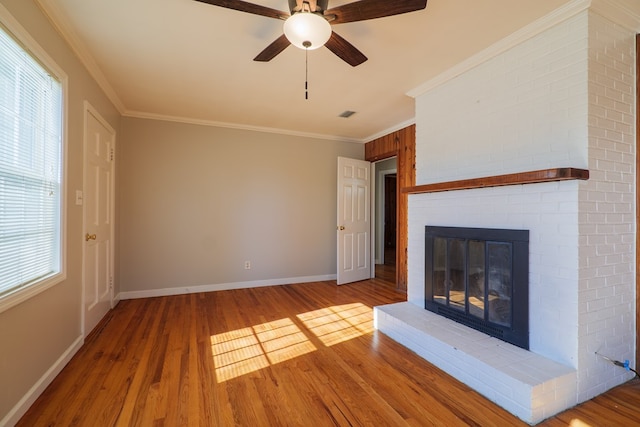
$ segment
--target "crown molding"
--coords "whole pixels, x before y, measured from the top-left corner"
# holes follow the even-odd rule
[[[633,11],[617,0],[574,0],[570,2],[526,26],[476,54],[434,78],[411,90],[406,94],[414,98],[418,97],[489,60],[535,36],[569,19],[586,10],[590,10],[634,32],[640,32],[640,8]]]
[[[590,9],[596,13],[629,30],[638,33],[640,32],[640,6],[635,10],[630,9],[620,2],[616,0],[592,0]]]
[[[406,93],[409,96],[415,98],[426,93],[504,52],[586,10],[590,10],[632,31],[640,32],[640,11],[631,10],[617,0],[573,0],[563,6],[517,31],[441,74]],[[364,143],[414,124],[415,118],[406,121],[362,139],[331,135],[300,132],[284,129],[250,126],[237,123],[230,123],[196,119],[185,117],[160,115],[152,113],[127,110],[123,103],[101,70],[90,51],[74,30],[54,0],[34,0],[55,28],[66,41],[93,78],[122,116],[220,127],[321,139],[347,142]]]
[[[409,96],[415,98],[428,92],[443,84],[516,46],[533,37],[588,9],[592,0],[573,0],[543,17],[524,27],[465,60],[441,74],[406,93]]]
[[[213,121],[201,119],[196,119],[187,117],[164,115],[145,112],[127,110],[122,115],[126,117],[181,123],[233,129],[292,136],[343,142],[360,143],[366,142],[368,140],[331,135],[302,132],[285,129],[255,126],[243,124]]]
[[[138,111],[127,110],[123,114],[124,117],[172,122],[198,125],[233,129],[293,136],[334,141],[356,143],[366,143],[403,129],[416,123],[415,117],[373,134],[364,138],[354,138],[342,136],[302,132],[279,128],[261,127],[235,123],[222,122],[178,116],[164,115]]]
[[[87,47],[73,29],[69,22],[58,6],[55,0],[35,0],[36,3],[54,27],[67,43],[108,98],[114,105],[121,115],[126,110],[122,102],[113,88],[110,84]]]
[[[123,117],[127,117],[166,121],[234,129],[286,135],[343,142],[364,143],[378,136],[373,136],[366,138],[355,138],[342,136],[301,132],[284,129],[252,126],[239,123],[231,123],[197,119],[186,117],[165,115],[139,111],[128,110],[109,82],[86,45],[77,34],[55,0],[35,0],[35,2],[43,12],[53,26],[68,44],[101,89]],[[402,123],[389,130],[385,130],[379,134],[383,135],[408,126]],[[413,119],[409,124],[416,123]]]
[[[417,123],[415,117],[414,117],[406,121],[400,123],[394,126],[374,134],[362,140],[362,142],[369,142],[385,136],[397,131],[401,130]]]
[[[415,98],[426,93],[443,84],[493,58],[537,35],[585,11],[590,10],[634,32],[640,32],[640,8],[633,11],[617,0],[574,0],[506,37],[432,79],[409,91],[407,95]]]

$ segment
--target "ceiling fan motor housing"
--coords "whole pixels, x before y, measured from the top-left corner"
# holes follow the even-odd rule
[[[291,12],[291,14],[302,11],[305,3],[309,5],[309,10],[312,12],[323,13],[328,7],[328,0],[289,0],[289,9]]]

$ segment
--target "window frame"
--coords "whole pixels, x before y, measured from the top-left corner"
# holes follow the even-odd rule
[[[0,297],[0,313],[5,311],[21,303],[66,280],[67,276],[67,267],[66,263],[67,257],[66,237],[67,225],[66,209],[67,203],[67,163],[68,143],[67,139],[68,119],[68,76],[63,70],[47,53],[40,45],[1,3],[0,6],[0,29],[6,32],[11,37],[37,62],[59,81],[61,85],[61,119],[62,127],[60,159],[60,189],[59,222],[60,238],[59,242],[60,268],[59,272],[49,275],[26,286],[19,288]]]

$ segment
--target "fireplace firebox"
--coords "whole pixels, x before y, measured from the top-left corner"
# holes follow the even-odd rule
[[[425,235],[425,309],[525,349],[529,349],[528,312],[528,260],[529,230],[522,230],[426,226]]]

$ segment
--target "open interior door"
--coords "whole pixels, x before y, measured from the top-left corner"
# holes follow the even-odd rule
[[[371,277],[371,257],[370,253],[371,245],[370,233],[371,227],[370,202],[370,163],[365,161],[340,157],[338,161],[337,192],[337,284],[339,285],[367,279]]]

